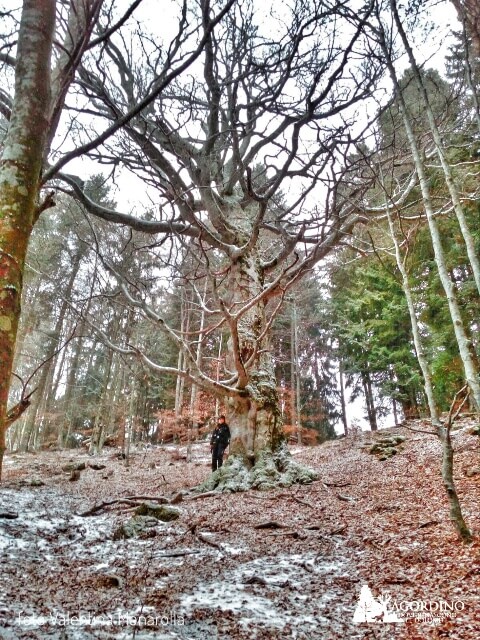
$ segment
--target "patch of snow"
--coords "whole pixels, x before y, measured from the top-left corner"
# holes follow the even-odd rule
[[[321,598],[306,609],[304,604],[300,605],[303,613],[299,614],[293,607],[279,607],[274,602],[274,595],[283,589],[297,601],[306,602],[308,597],[301,593],[303,581],[316,579],[312,576],[340,576],[345,574],[346,564],[342,559],[335,562],[320,560],[316,554],[287,554],[274,557],[258,558],[237,567],[230,573],[224,575],[223,579],[200,584],[193,592],[182,596],[180,602],[180,610],[186,615],[193,610],[200,608],[214,609],[241,614],[241,625],[247,627],[251,624],[262,625],[282,630],[286,625],[299,626],[304,630],[317,628],[319,623],[327,623],[328,619],[320,613],[311,611],[326,607],[338,596],[334,593],[324,592]],[[256,593],[258,585],[254,578],[261,580],[262,595]],[[307,572],[304,565],[308,566]]]

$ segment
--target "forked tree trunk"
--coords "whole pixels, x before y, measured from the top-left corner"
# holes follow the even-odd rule
[[[241,394],[228,398],[227,420],[231,430],[230,455],[226,465],[215,472],[200,488],[208,490],[219,486],[227,490],[242,490],[252,487],[264,489],[276,486],[310,482],[317,476],[314,472],[294,462],[286,450],[275,373],[274,361],[267,331],[266,303],[264,299],[259,298],[258,302],[250,307],[235,324],[231,323],[231,335],[228,343],[227,370],[239,372],[238,388]],[[263,291],[264,281],[259,258],[252,252],[239,259],[234,266],[229,289],[232,293],[235,310],[248,303]]]
[[[24,263],[28,243],[35,219],[40,177],[47,133],[49,128],[50,92],[50,64],[55,18],[55,0],[24,0],[18,42],[15,72],[15,94],[12,112],[0,162],[0,479],[6,443],[6,419],[8,395],[20,310]]]

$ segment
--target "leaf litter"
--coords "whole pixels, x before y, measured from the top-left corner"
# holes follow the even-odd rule
[[[475,640],[480,636],[479,475],[468,476],[467,471],[478,464],[478,437],[470,435],[467,424],[453,435],[456,452],[456,481],[467,521],[476,534],[472,545],[459,543],[448,520],[448,506],[441,482],[438,444],[433,438],[401,428],[393,430],[406,436],[404,447],[395,457],[382,462],[366,452],[373,434],[341,439],[313,448],[294,447],[293,456],[319,470],[320,480],[310,485],[266,492],[210,495],[192,501],[187,490],[208,477],[208,444],[195,444],[191,463],[184,460],[184,448],[164,446],[137,449],[128,468],[111,449],[94,461],[107,467],[101,471],[88,467],[93,460],[82,451],[8,455],[0,498],[0,529],[1,579],[0,586],[0,640],[49,638],[57,640],[123,639],[260,640],[335,640],[373,638],[384,640],[412,640],[445,638]],[[426,622],[409,619],[404,623],[352,622],[361,590],[367,584],[374,595],[407,602],[456,600],[464,605],[454,616]],[[86,518],[78,515],[101,503],[134,496],[179,496],[180,519],[151,523],[140,538],[113,540],[115,530],[134,514],[134,507],[117,502]],[[87,464],[78,481],[73,483],[60,468],[70,461]],[[31,486],[32,478],[44,485]],[[257,528],[263,523],[279,525]]]

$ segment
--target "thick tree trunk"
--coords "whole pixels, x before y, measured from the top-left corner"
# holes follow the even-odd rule
[[[6,419],[8,395],[20,309],[24,263],[28,243],[35,219],[40,176],[47,133],[49,128],[50,92],[50,63],[55,20],[55,0],[24,0],[17,50],[15,74],[15,95],[12,112],[0,162],[0,479],[6,443]]]
[[[265,489],[280,485],[311,482],[316,476],[314,472],[293,461],[286,449],[276,382],[274,361],[269,342],[269,333],[264,300],[261,296],[264,284],[260,261],[255,254],[247,254],[238,260],[234,266],[229,289],[232,293],[233,308],[238,309],[249,304],[248,309],[230,323],[231,335],[228,345],[229,352],[226,360],[227,370],[238,372],[238,387],[240,394],[228,398],[227,420],[231,430],[230,455],[226,465],[217,471],[201,486],[202,490],[218,487],[231,491],[243,490],[252,487]],[[258,300],[254,305],[251,300]]]
[[[238,321],[237,326],[229,341],[229,352],[227,363],[228,369],[239,371],[239,386],[244,392],[244,398],[230,398],[229,403],[229,418],[232,434],[230,451],[254,462],[262,451],[267,450],[271,452],[277,449],[283,440],[283,436],[273,358],[267,333],[262,330],[266,327],[265,302],[261,299],[257,304],[249,308]],[[232,290],[238,298],[234,301],[240,304],[245,304],[263,291],[263,277],[256,256],[250,255],[239,260],[234,271],[234,280]]]

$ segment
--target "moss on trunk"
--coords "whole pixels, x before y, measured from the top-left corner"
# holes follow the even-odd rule
[[[258,454],[254,464],[250,464],[243,457],[236,455],[230,456],[226,462],[221,468],[214,472],[201,484],[194,491],[203,492],[216,490],[220,492],[235,492],[246,491],[250,489],[268,490],[280,487],[289,487],[296,484],[308,484],[317,479],[318,475],[316,471],[305,466],[294,460],[284,443],[274,451],[264,450]]]
[[[15,73],[15,94],[12,112],[0,162],[0,479],[6,442],[8,394],[19,318],[24,264],[28,242],[34,223],[39,184],[47,133],[49,126],[48,117],[50,106],[50,63],[55,17],[55,0],[24,0],[18,43]]]

